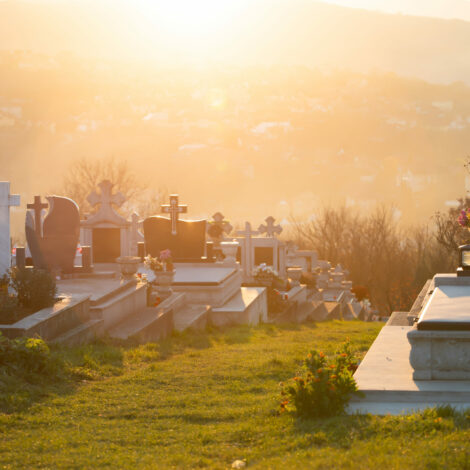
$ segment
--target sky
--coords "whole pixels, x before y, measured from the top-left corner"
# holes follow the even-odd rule
[[[410,15],[437,17],[451,19],[460,19],[470,21],[470,0],[323,0],[324,2],[357,8],[380,11],[390,13],[400,13]]]
[[[335,4],[354,8],[358,8],[389,13],[399,13],[409,15],[437,17],[451,19],[458,19],[470,21],[470,0],[315,0],[320,2]],[[126,0],[133,3],[136,1],[150,4],[163,3],[170,5],[178,2],[170,0],[166,1],[152,0]],[[224,8],[231,3],[237,3],[239,0],[220,0],[212,3]],[[198,4],[203,3],[207,0],[191,0],[180,2],[178,3],[186,3],[194,8]],[[37,3],[52,2],[68,2],[72,0],[24,0]],[[0,1],[13,1],[11,0],[0,0]],[[88,1],[86,0],[74,0],[77,1]]]

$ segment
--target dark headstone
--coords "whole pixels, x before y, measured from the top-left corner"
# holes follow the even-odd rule
[[[137,255],[139,258],[140,256],[142,263],[145,256],[145,243],[143,242],[137,242]]]
[[[46,198],[49,204],[49,211],[44,220],[42,231],[42,238],[37,234],[41,232],[36,225],[41,223],[40,218],[34,221],[29,210],[26,219],[26,238],[33,258],[34,266],[40,268],[45,268],[51,270],[56,270],[66,273],[72,272],[79,238],[80,222],[78,207],[75,202],[68,198],[57,196],[51,196]]]
[[[25,249],[24,247],[17,247],[16,250],[16,267],[20,268],[21,269],[25,268],[26,264],[26,260]]]
[[[92,231],[92,243],[93,263],[114,263],[121,253],[121,245],[120,228],[94,228]]]
[[[264,263],[269,266],[273,266],[274,264],[273,248],[271,247],[255,247],[255,265],[259,265],[263,263]]]
[[[158,216],[153,216],[144,220],[143,225],[146,249],[146,253],[157,258],[162,250],[170,249],[174,261],[190,261],[199,262],[205,254],[205,243],[206,221],[191,221],[177,220],[177,234],[173,236],[171,220]]]

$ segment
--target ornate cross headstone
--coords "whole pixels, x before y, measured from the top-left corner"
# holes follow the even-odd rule
[[[279,225],[274,225],[275,220],[274,217],[270,216],[265,219],[266,225],[262,224],[259,226],[258,231],[263,234],[266,234],[267,237],[275,237],[276,234],[280,234],[283,230],[281,226]]]
[[[0,182],[0,275],[2,275],[10,268],[11,262],[11,252],[10,229],[10,206],[20,206],[20,195],[10,195],[10,182]]]
[[[242,236],[246,239],[252,239],[250,238],[254,235],[258,235],[260,231],[256,231],[252,230],[250,222],[246,222],[245,225],[245,230],[243,231],[237,231],[235,235]]]
[[[122,193],[118,192],[119,193],[112,194],[112,189],[114,185],[109,180],[105,180],[98,184],[101,191],[99,195],[95,190],[87,197],[88,201],[93,207],[100,204],[99,212],[105,212],[112,211],[112,206],[113,204],[119,207],[125,202],[125,198]]]
[[[170,195],[170,204],[166,205],[161,205],[162,213],[170,214],[170,216],[172,231],[171,230],[172,235],[177,235],[177,223],[180,213],[187,213],[188,205],[179,205],[179,196],[175,194],[172,195]]]
[[[227,235],[231,233],[233,229],[233,226],[226,220],[225,219],[224,215],[220,212],[216,212],[212,217],[214,226],[215,225],[220,226],[224,233],[228,234]]]
[[[27,204],[27,209],[32,209],[34,212],[35,227],[35,231],[39,238],[42,234],[41,217],[42,208],[43,209],[49,208],[47,203],[42,203],[41,200],[41,196],[35,196],[34,199],[34,203],[31,203]]]

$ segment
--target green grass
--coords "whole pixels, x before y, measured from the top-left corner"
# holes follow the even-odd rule
[[[296,468],[413,469],[470,468],[470,417],[446,409],[432,410],[406,417],[345,416],[317,421],[303,421],[290,414],[278,414],[280,395],[279,383],[295,375],[302,360],[312,347],[331,354],[347,336],[360,357],[366,352],[382,325],[356,322],[327,322],[316,325],[240,327],[223,332],[214,331],[174,336],[165,342],[143,346],[99,344],[73,349],[62,348],[53,350],[66,364],[56,380],[41,386],[22,383],[22,390],[13,391],[0,383],[4,413],[0,415],[0,468],[229,468],[235,459],[246,459],[248,468]]]

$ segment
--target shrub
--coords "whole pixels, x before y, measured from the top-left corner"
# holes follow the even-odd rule
[[[55,280],[49,272],[37,269],[23,268],[20,269],[15,267],[11,269],[10,273],[11,281],[11,285],[17,296],[19,304],[23,307],[36,311],[54,304],[57,291]]]
[[[4,292],[0,292],[0,324],[6,324],[11,323],[19,319],[19,315],[18,302],[16,297]]]
[[[281,411],[287,411],[291,405],[298,416],[308,418],[317,418],[337,415],[343,412],[352,395],[358,390],[352,374],[357,369],[357,364],[350,350],[349,343],[345,343],[341,349],[336,353],[336,358],[329,364],[323,352],[311,351],[304,362],[305,373],[303,377],[298,376],[291,379],[281,392],[284,399],[281,404]]]
[[[0,334],[0,371],[7,375],[23,376],[27,378],[32,374],[38,374],[47,375],[54,374],[57,370],[57,363],[51,356],[49,348],[43,340],[38,338],[19,338],[11,340]]]

